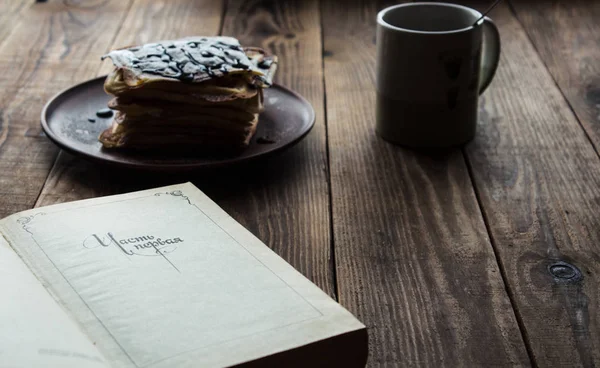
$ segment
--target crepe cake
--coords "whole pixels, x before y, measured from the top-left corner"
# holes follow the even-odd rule
[[[115,68],[107,77],[104,86],[105,91],[114,97],[107,105],[116,112],[112,125],[101,134],[99,140],[106,149],[124,148],[145,149],[173,147],[182,148],[188,147],[226,150],[246,147],[255,133],[260,112],[263,108],[263,89],[270,87],[277,65],[277,58],[256,47],[242,47],[237,39],[229,37],[194,37],[177,40],[165,41],[111,51],[102,58],[111,58]]]

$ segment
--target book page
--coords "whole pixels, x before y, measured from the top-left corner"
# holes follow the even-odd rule
[[[2,300],[0,304],[0,367],[53,367],[94,368],[107,367],[102,356],[93,344],[74,322],[70,319],[12,249],[1,233],[0,236],[0,293]]]
[[[237,223],[193,185],[187,184],[130,194],[77,202],[33,210],[6,218],[5,223],[18,246],[17,251],[42,280],[46,280],[53,292],[98,344],[105,357],[116,367],[225,366],[254,359],[362,327],[352,316]]]

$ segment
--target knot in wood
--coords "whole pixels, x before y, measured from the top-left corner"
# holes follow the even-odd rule
[[[582,280],[583,276],[580,270],[575,266],[565,262],[560,261],[552,264],[548,266],[548,270],[553,277],[562,281],[576,282]]]

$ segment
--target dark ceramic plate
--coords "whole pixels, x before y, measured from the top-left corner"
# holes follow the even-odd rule
[[[42,112],[41,123],[46,135],[58,146],[74,154],[90,160],[132,168],[155,170],[187,170],[230,165],[273,154],[293,145],[303,138],[314,125],[315,113],[309,102],[296,93],[278,84],[265,90],[265,109],[260,116],[257,131],[248,148],[238,154],[226,156],[210,156],[205,153],[187,153],[141,152],[104,149],[97,139],[100,133],[110,125],[112,118],[101,118],[96,116],[96,112],[106,106],[111,97],[103,91],[104,76],[74,86],[58,94],[47,103]],[[90,123],[89,118],[96,120]]]

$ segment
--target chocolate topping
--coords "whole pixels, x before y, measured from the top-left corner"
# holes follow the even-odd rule
[[[98,117],[105,118],[111,117],[113,115],[113,111],[112,110],[107,108],[104,108],[97,111],[96,114]]]
[[[266,60],[262,60],[258,65],[259,68],[264,69],[268,69],[272,66],[273,62],[273,60],[271,59],[264,59]]]
[[[186,39],[161,43],[155,43],[114,51],[105,56],[111,58],[117,67],[122,66],[128,66],[145,73],[155,74],[163,77],[174,78],[187,82],[192,82],[198,74],[207,73],[211,78],[232,72],[253,69],[253,64],[246,55],[235,38],[197,38],[193,39]],[[269,69],[270,63],[262,63],[258,66],[262,69]],[[263,74],[258,69],[254,69],[258,73]]]

